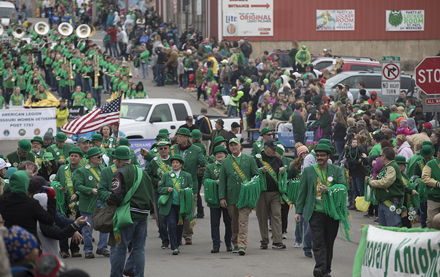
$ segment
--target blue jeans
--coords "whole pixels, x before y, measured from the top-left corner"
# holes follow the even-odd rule
[[[302,132],[302,134],[293,132],[293,136],[295,144],[297,142],[302,142],[300,143],[305,144],[305,136]]]
[[[342,158],[343,150],[344,152],[345,141],[335,141],[334,144],[335,142],[336,151],[340,160]]]
[[[301,221],[296,223],[295,234],[295,242],[299,243],[303,243],[303,248],[304,252],[310,252],[312,248],[312,239],[311,230],[309,224],[309,223],[304,220],[303,216],[301,216]]]
[[[170,212],[166,217],[167,226],[168,228],[169,239],[171,248],[171,250],[178,249],[180,245],[182,239],[183,229],[183,223],[182,225],[178,225],[180,207],[177,205],[172,205]]]
[[[81,215],[87,217],[87,220],[90,225],[90,226],[85,225],[82,229],[82,233],[84,242],[84,253],[92,253],[93,251],[93,245],[92,236],[93,232],[92,223],[92,214],[86,213],[81,212]],[[109,233],[103,233],[99,232],[99,239],[97,247],[97,249],[104,250],[106,250],[109,236]]]
[[[123,273],[126,262],[126,255],[129,243],[131,243],[132,247],[129,260],[127,263],[127,269],[130,268],[136,277],[144,277],[145,259],[145,246],[147,234],[147,220],[136,222],[134,224],[128,227],[120,229],[121,239],[121,243],[115,245],[111,247],[110,257],[111,269],[110,277],[121,277]]]
[[[160,86],[164,86],[165,80],[164,69],[165,71],[165,65],[163,64],[157,64],[156,67],[157,77],[156,75],[157,81],[157,85]]]
[[[231,84],[227,83],[224,83],[222,89],[222,96],[225,96],[229,95],[230,91],[231,86],[232,88]]]
[[[422,229],[427,227],[427,201],[425,201],[420,203],[420,221]]]
[[[364,194],[364,179],[366,179],[362,176],[357,176],[353,177],[352,175],[352,189],[353,197],[354,199],[359,196],[363,196]]]
[[[220,221],[222,214],[223,216],[223,221],[225,226],[225,230],[224,239],[226,247],[231,247],[232,230],[231,227],[231,219],[226,208],[210,208],[210,218],[211,236],[213,244],[213,249],[219,249],[220,247]]]
[[[401,225],[401,216],[395,213],[396,212],[391,212],[388,207],[384,204],[383,203],[379,203],[378,210],[379,221],[379,225],[383,226],[396,227],[400,227]]]
[[[119,56],[119,54],[117,44],[116,42],[110,42],[110,48],[112,52],[111,54],[115,57],[118,58]]]
[[[143,79],[145,79],[149,76],[148,71],[148,63],[141,62],[142,73]]]
[[[163,245],[164,244],[169,245],[169,241],[168,230],[167,225],[166,216],[159,214],[159,206],[158,201],[160,194],[156,192],[155,194],[156,198],[157,212],[158,222],[159,234]]]

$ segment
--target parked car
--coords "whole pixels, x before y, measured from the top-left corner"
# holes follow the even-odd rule
[[[363,82],[368,93],[372,91],[376,91],[378,93],[378,97],[383,101],[384,105],[391,105],[399,95],[383,95],[381,91],[381,83],[382,77],[381,73],[375,72],[367,72],[361,71],[357,72],[351,71],[343,72],[339,74],[328,79],[324,86],[326,91],[326,95],[335,95],[335,89],[338,84],[348,85],[352,94],[354,99],[357,99],[359,96],[359,90],[357,86],[360,82]],[[400,89],[408,93],[412,93],[415,88],[415,81],[411,75],[401,74],[401,84]]]
[[[336,58],[341,58],[343,61],[342,72],[349,71],[366,71],[381,72],[381,63],[371,58],[357,57],[339,57],[335,56],[333,57],[320,57],[312,61],[314,68],[322,72],[325,70],[331,71],[336,63]]]
[[[173,137],[177,130],[181,125],[185,124],[185,120],[187,116],[194,116],[187,101],[175,99],[155,98],[149,98],[147,99],[143,99],[123,100],[121,104],[120,121],[120,125],[119,130],[123,132],[127,138],[131,139],[138,138],[151,139],[155,138],[160,129],[167,128]],[[226,118],[218,116],[209,116],[214,129],[215,119],[222,118],[224,122],[224,128],[229,131],[233,122],[240,123],[240,118]]]

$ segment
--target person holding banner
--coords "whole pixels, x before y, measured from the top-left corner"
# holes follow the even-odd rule
[[[381,226],[400,227],[402,222],[401,219],[401,208],[403,204],[404,188],[402,175],[400,169],[395,161],[395,153],[393,147],[386,147],[382,149],[382,159],[384,166],[378,175],[376,180],[369,180],[368,183],[374,190],[375,196],[379,203],[378,211],[379,219],[379,223]]]
[[[433,218],[440,213],[440,147],[437,147],[436,152],[436,158],[429,161],[424,167],[422,173],[422,179],[425,184],[429,187],[428,190],[427,213],[427,223],[428,227],[433,228],[434,226],[433,222]]]
[[[324,200],[324,194],[328,194],[331,187],[340,184],[346,186],[345,174],[342,168],[328,163],[328,161],[333,152],[331,147],[325,143],[318,143],[315,149],[317,164],[305,168],[301,177],[301,182],[298,195],[295,218],[297,222],[301,222],[301,216],[303,216],[304,220],[309,222],[312,235],[312,248],[315,260],[315,264],[313,276],[318,277],[326,277],[330,276],[333,253],[334,242],[338,232],[339,224],[339,220],[334,220],[333,215],[325,213],[328,205]],[[340,204],[345,206],[346,203]],[[342,200],[346,202],[346,198]]]
[[[239,138],[234,138],[229,141],[229,147],[231,154],[224,161],[220,170],[219,193],[220,204],[222,208],[227,208],[229,214],[231,218],[232,236],[232,242],[234,246],[233,253],[238,253],[243,257],[246,253],[249,215],[252,211],[252,207],[244,207],[238,208],[237,205],[242,184],[250,181],[252,177],[259,174],[258,168],[254,158],[241,152],[241,146]]]
[[[281,205],[281,196],[279,188],[279,182],[281,182],[279,173],[284,172],[284,166],[282,160],[276,156],[276,144],[271,140],[269,140],[264,143],[264,151],[254,156],[258,167],[264,172],[266,185],[266,190],[261,192],[257,205],[256,212],[258,220],[261,239],[260,249],[264,250],[268,248],[269,239],[268,226],[268,220],[270,215],[270,218],[273,240],[272,249],[286,249],[286,245],[282,243]]]

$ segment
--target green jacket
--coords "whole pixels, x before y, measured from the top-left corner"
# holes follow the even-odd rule
[[[88,163],[87,165],[78,169],[74,172],[73,179],[74,188],[75,192],[79,195],[79,211],[83,213],[87,213],[92,214],[96,206],[96,202],[99,196],[92,193],[92,189],[98,189],[99,186],[101,171],[105,168],[101,165],[97,167],[91,167]],[[96,176],[91,172],[96,171]]]
[[[164,195],[169,195],[169,198],[165,205],[159,205],[159,214],[162,215],[167,216],[170,212],[173,201],[173,192],[168,192],[168,188],[172,187],[173,189],[174,185],[171,175],[171,174],[175,172],[171,171],[173,172],[167,173],[163,176],[158,189],[159,194]],[[179,177],[181,186],[181,189],[188,188],[192,188],[193,190],[193,179],[189,173],[181,169]]]
[[[70,144],[65,144],[62,149],[57,147],[56,143],[51,145],[45,150],[52,153],[56,161],[62,159],[67,160],[69,155],[70,154],[68,154],[72,146],[68,145]]]
[[[426,163],[426,166],[429,166],[431,169],[431,178],[436,179],[434,180],[440,181],[440,161],[436,158],[433,159]],[[428,187],[427,188],[428,200],[434,201],[436,202],[440,202],[440,188]]]
[[[378,176],[378,179],[380,179],[382,174],[383,176],[387,170],[388,167],[393,167],[396,173],[396,177],[394,182],[391,186],[386,189],[382,188],[374,188],[374,192],[377,200],[380,202],[382,202],[386,200],[391,200],[396,197],[401,199],[404,195],[405,187],[403,183],[402,175],[399,167],[395,161],[392,161],[383,167],[381,171]]]
[[[263,151],[264,147],[264,145],[263,141],[257,141],[253,143],[252,148],[251,155],[254,156],[257,154],[259,154]]]
[[[418,165],[419,161],[423,160],[423,157],[419,154],[414,154],[408,161],[408,165],[406,169],[406,175],[410,178],[414,176],[415,174],[416,168]],[[421,177],[420,175],[419,177]]]
[[[171,156],[179,154],[183,157],[184,161],[183,170],[187,172],[192,176],[194,176],[193,181],[192,189],[194,194],[197,194],[198,190],[198,181],[196,177],[198,173],[198,167],[205,167],[206,163],[206,160],[202,153],[202,151],[200,148],[193,144],[185,150],[180,149],[179,145],[176,144],[171,147]]]
[[[13,167],[17,167],[20,162],[24,161],[28,161],[35,162],[35,157],[31,152],[27,153],[26,157],[23,158],[19,156],[17,151],[15,151],[7,155],[7,158],[9,162]]]
[[[243,181],[236,171],[233,166],[233,161],[235,160],[238,166],[244,174],[249,182],[254,175],[259,174],[258,168],[255,160],[252,156],[241,153],[241,157],[235,158],[230,154],[223,162],[220,172],[219,193],[219,199],[225,199],[228,205],[235,205],[238,201],[240,191]]]
[[[301,181],[298,196],[296,208],[296,213],[303,215],[305,221],[309,221],[314,211],[315,207],[316,193],[316,189],[318,176],[313,165],[305,168],[301,177]],[[328,163],[327,174],[327,179],[331,176],[333,180],[330,184],[342,184],[346,185],[345,173],[343,169],[337,166]]]
[[[166,160],[162,160],[160,156],[156,156],[149,162],[145,170],[146,172],[150,177],[152,181],[154,190],[157,191],[163,176],[164,175],[168,172],[171,171],[171,159],[169,158]],[[161,159],[163,164],[167,166],[169,166],[162,169],[159,165],[160,161],[158,160]]]
[[[205,171],[204,173],[203,182],[205,189],[206,187],[207,182],[209,182],[214,183],[214,187],[216,187],[217,189],[217,193],[218,195],[218,187],[217,180],[219,180],[221,168],[222,166],[222,162],[213,162],[207,166]],[[207,204],[209,207],[214,208],[220,208],[220,203],[216,204],[218,205],[208,204]],[[205,192],[205,197],[207,196]]]
[[[303,117],[297,113],[295,112],[293,112],[291,118],[293,133],[299,134],[304,136],[306,131],[306,125]]]
[[[99,182],[98,193],[98,199],[104,201],[106,201],[112,192],[112,180],[114,175],[117,170],[117,169],[116,165],[112,164],[113,165],[104,168],[101,172],[101,177]]]
[[[73,185],[73,175],[76,170],[81,167],[73,168],[72,168],[68,165],[63,165],[61,166],[60,166],[57,172],[56,176],[54,180],[58,182],[63,186],[64,190],[65,203],[64,204],[61,208],[60,212],[64,215],[70,217],[71,213],[69,209],[70,199],[73,194],[75,194],[75,191]]]

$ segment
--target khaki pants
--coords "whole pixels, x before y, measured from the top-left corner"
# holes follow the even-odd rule
[[[187,219],[189,218],[185,218],[183,222],[183,231],[182,235],[185,240],[188,239],[192,239],[193,233],[193,226],[191,226],[190,221]],[[193,195],[193,205],[192,214],[194,217],[194,211],[196,210],[197,204],[197,195]]]
[[[201,141],[204,146],[205,146],[206,150],[207,153],[211,153],[209,152],[210,148],[209,149],[210,145],[210,140],[203,140]]]
[[[276,131],[278,130],[275,130],[276,127],[279,122],[281,122],[280,120],[274,119],[270,120],[264,119],[261,124],[260,128],[260,132],[261,132],[263,128],[268,127],[273,131],[277,132]]]
[[[231,218],[232,240],[233,245],[242,248],[246,248],[247,244],[248,228],[249,215],[253,209],[249,208],[243,208],[239,209],[234,205],[228,205],[227,208],[229,214]]]
[[[281,207],[280,194],[277,192],[262,192],[258,201],[256,209],[256,213],[258,221],[261,238],[261,244],[268,244],[269,242],[268,222],[269,214],[271,219],[272,234],[273,238],[273,243],[282,243],[282,234],[281,211]]]
[[[431,200],[427,200],[427,227],[432,227],[431,225],[432,219],[433,221],[434,216],[440,213],[440,202],[436,202]]]

